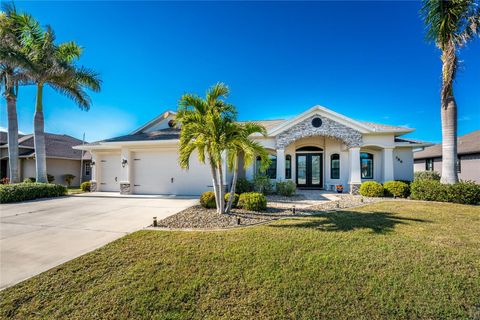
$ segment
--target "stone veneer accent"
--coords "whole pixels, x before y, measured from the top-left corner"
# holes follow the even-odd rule
[[[297,140],[302,138],[314,136],[324,136],[341,140],[349,147],[357,147],[362,145],[362,134],[358,131],[323,116],[316,114],[286,130],[278,135],[276,139],[277,148],[282,149]],[[317,117],[322,120],[322,125],[317,128],[312,126],[312,119]]]
[[[97,182],[95,181],[90,181],[91,185],[90,188],[90,192],[96,192],[97,190]]]
[[[131,194],[131,184],[128,182],[120,182],[120,194],[124,195],[129,194]]]
[[[361,184],[350,184],[350,194],[354,195],[358,195],[359,193],[359,191]]]

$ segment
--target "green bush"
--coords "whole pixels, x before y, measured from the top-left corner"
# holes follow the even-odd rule
[[[32,177],[28,177],[30,178],[25,178],[23,182],[24,183],[34,183],[36,182],[36,178]]]
[[[238,207],[242,208],[246,210],[257,211],[262,211],[266,210],[267,201],[265,195],[261,193],[255,192],[247,192],[249,193],[244,193],[240,195],[238,203]]]
[[[34,177],[28,177],[30,178],[25,178],[23,182],[26,183],[32,183],[36,182],[36,178]],[[48,183],[54,183],[52,182],[56,179],[55,178],[53,175],[47,174],[47,179]]]
[[[361,184],[360,189],[360,193],[362,196],[371,197],[383,197],[384,195],[384,188],[380,183],[373,181],[369,181]]]
[[[292,181],[286,181],[282,182],[277,182],[276,185],[276,192],[281,195],[289,197],[294,195],[296,191],[296,184]]]
[[[239,199],[239,194],[235,193],[234,196],[232,204],[232,208],[233,208],[237,207]],[[225,196],[225,204],[229,201],[230,193],[226,193]]]
[[[438,181],[434,180],[417,180],[412,183],[411,188],[411,198],[413,199],[431,201],[449,202],[474,205],[480,204],[480,185],[477,184],[471,181],[462,181],[455,184],[442,184]]]
[[[253,183],[245,178],[239,178],[237,181],[235,191],[239,194],[241,194],[247,192],[252,192],[253,190]]]
[[[75,178],[76,176],[72,174],[65,174],[64,177],[64,179],[68,186],[69,188],[71,185],[71,184]]]
[[[448,203],[449,202],[464,204],[469,204],[473,205],[480,204],[480,185],[479,185],[472,181],[461,181],[451,185],[445,185],[447,188]]]
[[[81,190],[85,192],[90,192],[91,190],[91,182],[89,181],[85,181],[87,182],[83,182],[80,186]]]
[[[409,195],[409,185],[404,182],[400,181],[388,181],[383,184],[385,197],[386,196],[391,197],[396,197],[407,198]]]
[[[271,182],[269,177],[265,175],[257,174],[259,175],[256,175],[253,181],[254,189],[255,192],[257,192],[265,194],[271,194],[273,191],[273,186]]]
[[[36,199],[39,198],[56,197],[66,195],[67,191],[67,188],[61,185],[52,184],[46,183],[38,183],[30,182],[28,183],[23,183],[4,185],[0,185],[0,203],[4,203],[17,202]]]
[[[216,208],[215,193],[212,191],[207,191],[202,194],[200,198],[200,203],[202,207],[207,208]]]
[[[433,180],[440,181],[441,176],[440,175],[438,172],[434,171],[419,171],[414,173],[414,181],[417,180]]]
[[[53,175],[47,174],[47,179],[48,183],[54,183],[52,182],[56,179],[55,178]]]

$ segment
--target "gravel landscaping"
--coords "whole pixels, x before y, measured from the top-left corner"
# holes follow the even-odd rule
[[[337,194],[337,201],[320,201],[314,202],[310,205],[305,207],[303,195],[297,195],[293,197],[269,196],[266,212],[255,212],[239,209],[233,209],[230,214],[219,215],[215,209],[208,209],[204,208],[199,205],[193,206],[165,219],[158,221],[158,228],[177,229],[220,229],[240,227],[258,224],[293,216],[313,215],[321,212],[354,207],[379,201],[392,200],[388,198],[368,198],[360,196],[355,196],[347,194]],[[296,200],[300,205],[296,206]]]

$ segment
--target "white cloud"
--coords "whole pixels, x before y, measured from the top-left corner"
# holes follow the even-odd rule
[[[8,132],[8,128],[1,126],[0,127],[0,132]],[[23,132],[19,130],[19,134],[25,135],[26,133]]]

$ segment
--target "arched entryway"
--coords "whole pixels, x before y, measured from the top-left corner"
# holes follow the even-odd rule
[[[323,149],[319,147],[313,146],[302,146],[304,147],[297,148],[295,152],[296,160],[296,183],[298,188],[313,189],[323,189],[323,171],[324,167],[323,162]]]

